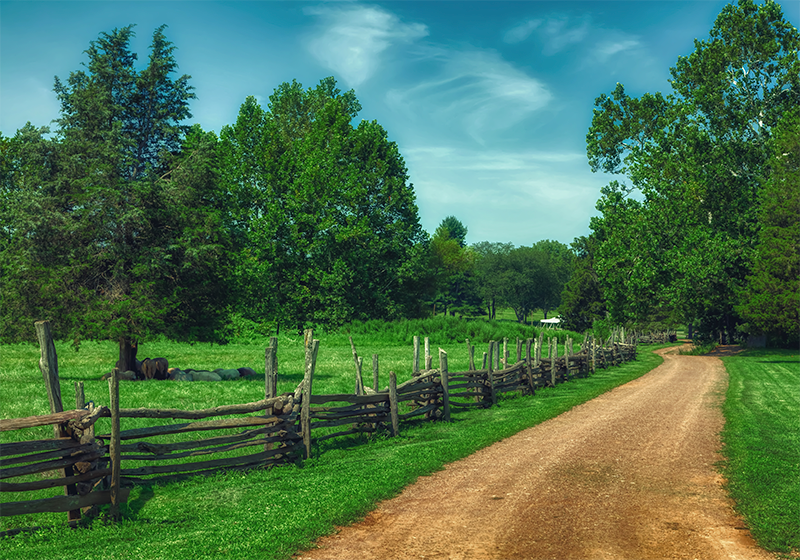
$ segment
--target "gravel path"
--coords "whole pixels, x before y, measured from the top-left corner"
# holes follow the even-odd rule
[[[395,498],[381,503],[365,520],[318,541],[319,548],[302,553],[299,559],[382,559],[701,559],[770,559],[774,557],[756,546],[741,520],[734,513],[714,464],[721,459],[719,433],[725,422],[719,407],[727,385],[727,375],[718,357],[681,356],[674,348],[659,350],[666,362],[646,375],[552,419],[447,466],[443,471],[421,478]]]

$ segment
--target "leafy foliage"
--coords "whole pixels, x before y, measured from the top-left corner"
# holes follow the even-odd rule
[[[271,316],[279,323],[298,329],[310,324],[338,325],[354,319],[387,318],[416,313],[415,297],[421,288],[419,264],[424,254],[418,247],[427,241],[419,222],[413,189],[396,143],[388,141],[386,131],[375,122],[362,121],[356,128],[351,123],[361,108],[353,92],[340,93],[333,78],[324,78],[316,88],[305,90],[296,82],[282,84],[274,91],[266,111],[251,97],[242,105],[236,124],[222,129],[222,177],[236,201],[235,232],[241,248],[237,276],[249,318],[258,321]]]
[[[606,315],[605,301],[594,266],[595,254],[598,248],[598,242],[594,236],[576,238],[571,247],[576,256],[574,270],[561,295],[561,304],[559,308],[565,328],[581,332],[591,329],[595,320],[602,320]]]
[[[171,78],[177,67],[162,26],[155,30],[147,66],[139,72],[134,66],[137,56],[128,49],[134,28],[130,26],[100,35],[88,48],[87,71],[72,72],[65,84],[55,79],[55,91],[62,105],[54,139],[45,138],[46,130],[25,126],[7,145],[4,155],[3,205],[6,209],[2,262],[5,303],[2,322],[3,338],[30,338],[30,321],[51,318],[57,336],[73,338],[110,338],[128,346],[154,333],[168,332],[180,338],[213,338],[225,299],[224,281],[227,241],[224,229],[224,203],[214,180],[216,137],[197,128],[191,130],[180,123],[191,116],[187,105],[194,96],[186,76]]]
[[[646,94],[638,98],[629,97],[620,83],[610,96],[602,95],[597,99],[592,125],[587,136],[587,152],[592,169],[628,175],[632,188],[613,182],[604,192],[598,206],[603,215],[591,224],[601,244],[595,266],[613,319],[619,322],[642,321],[654,315],[699,324],[699,330],[706,335],[721,330],[732,336],[741,319],[735,310],[737,295],[745,286],[758,229],[758,193],[769,173],[771,131],[789,109],[800,104],[800,35],[784,18],[777,3],[756,4],[748,0],[723,8],[706,41],[695,41],[695,50],[689,57],[681,57],[671,70],[673,94]],[[625,200],[633,188],[640,190],[644,201]]]
[[[800,270],[800,176],[800,109],[796,108],[785,115],[773,130],[772,145],[771,173],[760,193],[759,223],[760,227],[751,275],[747,277],[747,285],[741,294],[741,304],[737,309],[748,322],[747,328],[752,331],[767,333],[779,343],[795,345],[800,337],[800,280],[797,275]]]

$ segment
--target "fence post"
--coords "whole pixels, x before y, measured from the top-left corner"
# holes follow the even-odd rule
[[[554,388],[556,386],[557,376],[558,345],[558,341],[557,337],[554,339],[550,337],[549,352],[551,355],[551,383]],[[555,344],[553,344],[553,340],[555,340]]]
[[[517,352],[516,363],[518,363],[523,360],[522,359],[522,340],[518,337],[516,341],[517,343]]]
[[[449,422],[450,420],[449,383],[447,353],[443,349],[439,348],[440,374],[440,379],[443,395],[444,421]]]
[[[352,335],[349,338],[353,357],[356,369],[355,378],[355,387],[354,394],[359,395],[363,394],[363,383],[361,374],[362,362],[358,356],[353,342]]]
[[[396,437],[399,435],[399,417],[397,393],[397,381],[396,374],[392,371],[390,372],[389,389],[389,395],[390,411],[393,436]]]
[[[319,346],[319,340],[314,339],[310,345],[305,348],[305,370],[303,383],[301,412],[300,417],[304,445],[306,449],[306,458],[311,458],[311,439],[310,412],[313,378],[317,354]]]
[[[45,384],[50,406],[51,413],[63,412],[63,408],[58,370],[57,356],[50,328],[50,321],[40,321],[35,323],[35,327],[40,346],[41,355],[39,365]],[[61,437],[61,430],[56,424],[54,427],[55,437]]]
[[[276,396],[277,388],[277,337],[271,337],[269,344],[265,351],[265,399],[273,398]]]
[[[43,378],[50,406],[51,413],[63,412],[63,407],[58,369],[58,361],[49,321],[39,321],[34,324],[40,347],[40,356],[39,365]],[[53,425],[54,437],[58,438],[68,436],[61,425]],[[73,522],[81,519],[80,509],[68,511],[68,521]],[[76,485],[72,484],[65,487],[65,495],[77,495]],[[65,478],[73,475],[71,467],[67,467],[61,470]]]
[[[502,368],[497,369],[504,369],[509,367],[508,361],[509,361],[508,338],[504,336],[503,341],[503,356],[502,360],[503,364]]]
[[[492,400],[492,406],[496,406],[496,394],[494,386],[493,377],[493,371],[492,367],[493,363],[493,354],[495,347],[497,343],[494,341],[490,341],[489,343],[487,377],[489,383],[491,402]]]
[[[528,381],[530,387],[531,395],[535,395],[535,388],[533,380],[532,366],[531,347],[534,342],[532,338],[528,338],[526,342],[526,370]]]
[[[413,336],[413,356],[412,373],[415,375],[419,373],[420,369],[419,367],[420,363],[420,340],[419,336]]]
[[[111,376],[108,380],[110,397],[111,429],[111,435],[109,449],[112,473],[111,472],[110,494],[111,504],[109,516],[112,520],[117,521],[119,517],[121,453],[119,402],[119,383],[118,370],[116,367],[112,372]]]
[[[432,357],[430,353],[430,346],[429,337],[425,337],[424,340],[425,365],[425,369],[428,370],[432,369]]]

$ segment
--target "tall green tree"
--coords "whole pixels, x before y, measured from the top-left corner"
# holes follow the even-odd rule
[[[581,332],[591,329],[594,321],[605,319],[606,315],[606,307],[598,276],[594,268],[595,253],[599,245],[595,236],[583,236],[576,238],[570,247],[575,255],[575,264],[573,273],[563,290],[559,310],[563,320],[563,326],[568,329]]]
[[[10,322],[51,317],[58,335],[73,338],[109,338],[120,341],[119,367],[133,370],[137,343],[153,333],[170,332],[184,336],[212,337],[225,283],[219,281],[225,254],[226,234],[221,231],[223,206],[213,178],[216,138],[197,129],[187,137],[190,100],[195,98],[186,75],[175,77],[174,46],[165,38],[163,25],[154,31],[146,67],[136,70],[137,55],[129,50],[133,25],[101,34],[87,49],[86,71],[72,72],[65,83],[56,77],[54,88],[62,107],[53,140],[46,141],[28,126],[17,134],[20,146],[13,192],[7,195],[14,209],[11,239],[2,255],[12,263],[2,269],[4,285],[14,286],[5,298],[13,302]],[[32,177],[24,172],[44,160],[44,169]]]
[[[534,250],[542,253],[545,266],[545,275],[539,282],[537,293],[537,307],[543,311],[545,318],[550,311],[558,308],[561,303],[561,295],[573,272],[575,255],[565,244],[552,240],[542,240],[531,245]]]
[[[503,275],[508,272],[502,265],[504,259],[514,248],[513,243],[504,243],[483,241],[472,245],[472,250],[477,254],[476,271],[476,277],[478,288],[478,293],[487,307],[490,320],[496,318],[496,310],[502,291],[502,286],[507,282]]]
[[[451,215],[443,219],[439,227],[447,231],[450,238],[456,240],[462,248],[466,246],[466,236],[468,232],[468,228],[459,220],[455,216]]]
[[[455,313],[459,311],[471,315],[480,312],[480,297],[477,291],[476,265],[477,255],[463,243],[466,229],[455,217],[451,216],[444,219],[433,235],[430,245],[431,258],[428,267],[433,276],[436,288],[433,300],[433,310],[441,309],[445,312]]]
[[[317,87],[305,90],[297,81],[281,84],[272,95],[267,109],[262,109],[252,97],[245,100],[236,123],[222,130],[222,178],[240,206],[235,218],[237,237],[241,244],[238,274],[248,309],[276,323],[299,329],[308,324],[337,325],[355,319],[398,317],[417,309],[416,292],[422,288],[418,277],[422,255],[417,246],[427,241],[419,222],[413,187],[408,181],[407,169],[395,143],[389,141],[385,130],[376,122],[362,121],[355,127],[352,122],[362,107],[352,91],[341,93],[333,78],[323,79]]]
[[[740,304],[737,309],[747,321],[747,330],[755,334],[766,333],[776,342],[795,346],[800,338],[800,109],[796,107],[784,115],[773,130],[771,142],[773,148],[770,163],[771,173],[760,193],[758,244],[754,255],[751,274],[747,278],[747,285],[740,294]]]
[[[639,319],[653,311],[635,307],[648,301],[664,310],[666,305],[684,322],[699,321],[701,331],[708,335],[718,330],[732,334],[740,319],[734,308],[738,293],[745,284],[758,229],[758,191],[768,174],[770,131],[789,108],[800,104],[799,34],[783,17],[779,5],[771,1],[757,6],[752,0],[741,0],[722,9],[706,41],[695,41],[695,51],[672,67],[671,95],[646,94],[638,98],[630,97],[620,83],[611,95],[602,95],[597,99],[592,124],[587,137],[587,152],[591,169],[625,174],[644,199],[640,208],[626,211],[626,228],[609,231],[598,252],[597,268],[611,311],[617,320]],[[609,211],[616,212],[619,205],[613,204]]]

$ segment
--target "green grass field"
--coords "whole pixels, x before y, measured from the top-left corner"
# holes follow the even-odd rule
[[[800,551],[800,357],[797,350],[748,350],[742,354],[722,359],[729,373],[729,387],[724,408],[726,424],[723,434],[725,462],[724,472],[728,482],[728,490],[759,544],[767,550],[796,556]]]
[[[643,349],[640,360],[550,389],[540,390],[535,397],[505,396],[496,408],[456,413],[452,423],[428,423],[403,428],[399,438],[363,436],[325,442],[314,447],[315,457],[303,464],[247,473],[231,472],[209,477],[196,477],[165,485],[134,488],[119,524],[107,524],[99,517],[78,531],[61,526],[0,539],[0,558],[48,559],[85,557],[88,551],[103,558],[286,558],[336,526],[354,521],[370,510],[377,502],[397,494],[407,484],[477,450],[555,416],[618,385],[642,375],[660,363],[661,359]],[[200,408],[263,399],[263,375],[252,379],[213,383],[193,382],[122,382],[121,406]],[[37,365],[38,347],[31,345],[4,345],[0,359],[0,414],[6,418],[46,413],[49,409]],[[263,372],[263,344],[191,345],[162,341],[142,345],[140,357],[167,356],[172,365],[184,368],[250,367]],[[99,404],[108,403],[108,385],[98,379],[116,360],[116,347],[110,343],[85,343],[78,353],[67,344],[57,344],[62,393],[67,409],[73,401],[73,382],[83,380],[87,398]],[[314,392],[353,392],[354,368],[346,334],[322,335]],[[379,354],[382,385],[393,369],[401,380],[410,377],[412,345],[395,343],[394,338],[405,334],[377,336],[352,332],[356,348],[365,361],[364,381],[371,385],[371,355]],[[281,336],[279,342],[279,392],[293,389],[302,378],[303,364],[302,336]],[[466,370],[468,358],[464,342],[452,342],[461,326],[457,325],[452,333],[431,336],[433,355],[440,345],[448,352],[450,371]],[[64,524],[66,513],[2,518],[2,530],[19,526]],[[3,442],[52,436],[51,427],[0,433]],[[2,501],[32,498],[31,492],[20,496],[2,495]],[[476,336],[476,359],[484,345]],[[439,344],[437,337],[451,341]],[[358,327],[369,332],[368,324]]]

